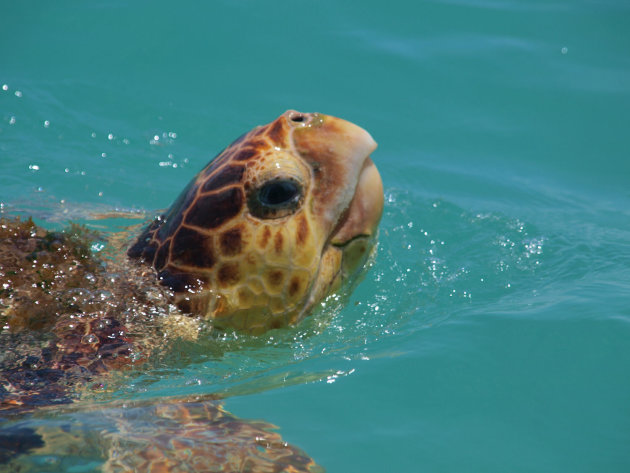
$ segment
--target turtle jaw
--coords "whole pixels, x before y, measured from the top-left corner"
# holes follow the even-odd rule
[[[384,198],[382,181],[379,172],[372,161],[368,156],[362,169],[354,196],[347,210],[341,217],[324,251],[325,253],[338,252],[340,256],[339,268],[334,285],[339,286],[359,272],[375,249],[378,225],[380,221],[384,205]]]

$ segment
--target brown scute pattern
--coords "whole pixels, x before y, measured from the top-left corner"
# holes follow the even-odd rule
[[[257,149],[246,147],[234,154],[233,159],[236,161],[244,161],[248,160],[260,152]]]
[[[201,171],[198,176],[198,181],[202,181],[206,179],[210,176],[214,174],[220,166],[224,164],[231,156],[231,152],[225,151],[218,156]]]
[[[296,295],[299,291],[301,286],[301,282],[299,278],[295,275],[291,280],[288,289],[288,293],[290,297],[292,297]]]
[[[187,314],[192,314],[194,309],[193,310],[193,305],[191,300],[189,298],[185,298],[177,302],[177,306],[180,311]]]
[[[155,231],[160,225],[160,221],[156,219],[144,229],[134,244],[127,250],[127,255],[132,258],[147,257],[143,253],[145,252],[146,248],[150,241]],[[147,259],[151,261],[154,259],[152,257]],[[153,248],[153,253],[155,252],[155,248]]]
[[[158,240],[163,241],[167,238],[172,235],[174,231],[178,228],[181,223],[181,219],[182,213],[191,205],[195,198],[197,191],[195,180],[191,180],[188,184],[163,216],[158,219],[160,222],[159,228],[156,235]]]
[[[171,268],[168,268],[158,273],[158,279],[162,285],[169,288],[176,293],[184,292],[190,289],[193,290],[199,288],[199,277],[189,273],[184,273]]]
[[[165,266],[168,258],[171,240],[170,239],[163,243],[157,252],[154,263],[154,267],[159,271]]]
[[[220,248],[223,255],[230,256],[234,256],[240,254],[242,250],[243,245],[242,236],[242,231],[240,227],[235,227],[221,234],[219,240],[220,244]]]
[[[177,232],[173,240],[171,254],[171,261],[176,264],[201,267],[204,268],[211,268],[215,263],[215,257],[212,245],[212,238],[187,227],[182,227]]]
[[[269,286],[276,288],[280,287],[284,281],[284,271],[280,270],[272,270],[265,273],[265,277]]]
[[[208,313],[209,309],[209,299],[206,295],[202,294],[194,294],[186,293],[185,297],[180,298],[176,303],[178,308],[184,313],[193,314],[203,314]]]
[[[178,207],[176,212],[172,211],[169,213],[175,214],[166,218],[158,230],[156,234],[156,238],[161,241],[165,240],[167,238],[181,225],[182,221],[182,213]],[[188,204],[189,206],[192,201],[192,197],[188,203]]]
[[[222,265],[217,273],[217,278],[220,285],[224,287],[232,286],[239,282],[240,278],[240,272],[238,264],[234,263],[227,263]]]
[[[247,150],[251,149],[255,152],[249,157],[253,157],[256,154],[260,153],[262,151],[264,152],[270,148],[270,144],[264,136],[253,138],[247,142],[247,146],[242,149]]]
[[[241,188],[230,188],[222,192],[214,194],[200,196],[193,206],[190,209],[185,219],[185,223],[202,228],[217,228],[236,216],[240,211],[243,205],[244,197]]]
[[[176,269],[182,267],[208,269],[217,265],[218,256],[238,256],[246,245],[242,226],[233,227],[214,237],[207,236],[204,231],[219,228],[238,216],[243,209],[245,200],[243,178],[247,163],[272,145],[271,141],[282,142],[282,123],[278,121],[271,126],[259,127],[241,136],[215,157],[183,191],[166,213],[147,226],[139,238],[128,250],[129,257],[141,258],[151,263],[162,276],[165,285],[176,291],[187,284],[183,275],[183,269],[167,272],[162,271],[172,263]],[[240,276],[236,267],[224,266],[220,272],[221,284],[232,285]],[[272,235],[267,228],[262,236],[262,247],[266,247]]]
[[[142,258],[147,261],[152,262],[153,262],[158,248],[157,244],[154,242],[152,242],[146,246],[143,250],[141,254]]]
[[[245,168],[243,165],[228,165],[216,171],[207,179],[202,188],[202,193],[218,190],[228,185],[237,184],[241,181]]]

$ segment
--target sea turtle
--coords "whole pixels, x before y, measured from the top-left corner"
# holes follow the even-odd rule
[[[98,389],[104,373],[141,362],[156,348],[156,336],[179,336],[181,320],[209,320],[216,329],[233,329],[255,334],[299,322],[314,305],[361,268],[372,248],[383,207],[383,190],[379,174],[369,155],[377,146],[367,131],[349,122],[322,114],[287,111],[268,125],[257,127],[239,138],[202,169],[165,213],[146,226],[121,258],[108,254],[97,258],[91,249],[98,236],[76,226],[62,233],[39,229],[31,220],[2,219],[0,223],[0,322],[4,323],[0,340],[6,348],[0,356],[0,409],[9,414],[75,401],[85,390]],[[211,399],[183,399],[140,408],[133,419],[151,419],[152,428],[141,434],[123,426],[126,414],[111,408],[107,417],[116,419],[117,433],[111,433],[106,468],[110,471],[216,471],[193,466],[192,457],[205,465],[229,457],[233,471],[314,471],[313,461],[260,426],[233,418]],[[0,430],[0,461],[14,461],[19,452],[49,448],[51,435],[21,419]],[[217,455],[215,435],[228,436],[220,441],[227,453]],[[127,445],[127,453],[110,454],[116,445]],[[19,431],[25,440],[15,443]]]

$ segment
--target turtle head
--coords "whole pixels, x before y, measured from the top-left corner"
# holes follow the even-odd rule
[[[310,308],[361,268],[374,245],[376,232],[383,208],[383,188],[379,173],[369,156],[377,144],[365,130],[345,120],[320,114],[287,111],[270,124],[256,128],[232,144],[199,173],[165,215],[148,227],[128,252],[130,256],[140,257],[153,264],[162,283],[174,291],[176,301],[182,310],[212,317],[216,326],[256,332],[295,323],[303,318]]]

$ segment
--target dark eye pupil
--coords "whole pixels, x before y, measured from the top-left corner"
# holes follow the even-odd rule
[[[293,201],[299,198],[299,190],[298,186],[295,182],[288,180],[278,181],[270,183],[261,188],[259,193],[259,197],[261,204],[272,207],[282,205]]]
[[[296,212],[301,207],[304,191],[304,189],[299,181],[290,177],[278,177],[264,183],[259,187],[252,190],[248,197],[248,207],[252,216],[263,219],[274,219],[288,216]]]

